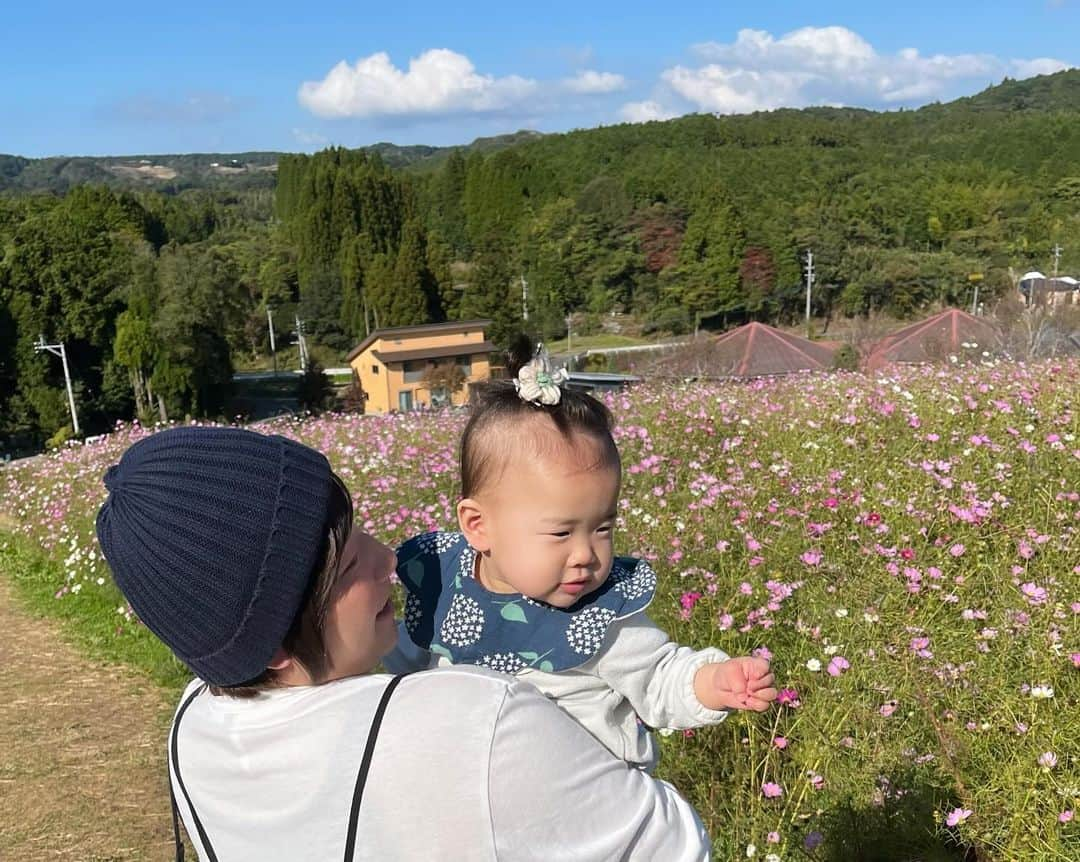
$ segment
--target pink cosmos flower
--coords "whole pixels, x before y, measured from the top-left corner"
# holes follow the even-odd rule
[[[911,651],[921,658],[932,658],[933,654],[929,649],[930,639],[927,637],[916,637],[911,639],[910,647]]]
[[[1072,809],[1062,811],[1058,816],[1059,823],[1065,824],[1073,821],[1074,813]]]
[[[807,566],[818,566],[822,559],[822,555],[820,551],[815,550],[811,550],[803,553],[799,559]]]
[[[949,548],[949,552],[952,556],[957,558],[960,557],[965,553],[966,549],[965,545],[959,543],[955,543]]]
[[[798,708],[801,704],[797,690],[790,688],[781,688],[777,697],[777,704],[784,706],[789,706],[792,708]]]
[[[779,833],[780,832],[772,831],[767,834],[767,843],[774,844],[780,843],[781,837]]]
[[[1028,582],[1021,585],[1020,589],[1030,603],[1034,605],[1044,604],[1048,598],[1048,594],[1046,590],[1032,582]]]
[[[761,791],[764,797],[768,799],[780,798],[783,794],[783,788],[778,784],[774,782],[767,782],[762,785]]]
[[[773,739],[773,744],[776,748],[781,750],[785,749],[788,745],[788,740],[782,736],[778,736]]]
[[[1054,752],[1043,752],[1038,759],[1038,764],[1043,768],[1047,770],[1053,769],[1057,764],[1058,760]]]
[[[954,827],[969,818],[972,814],[972,810],[957,807],[953,809],[946,817],[946,824],[950,827]]]
[[[898,702],[894,700],[890,700],[882,705],[879,709],[879,713],[884,717],[890,717],[896,710],[898,706]]]
[[[838,677],[846,670],[850,668],[850,664],[845,657],[838,655],[831,659],[826,669],[828,674],[834,677]]]

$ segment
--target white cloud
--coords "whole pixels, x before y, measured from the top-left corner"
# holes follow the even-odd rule
[[[778,37],[764,30],[741,29],[733,43],[708,42],[694,46],[694,52],[705,64],[697,67],[678,65],[663,72],[660,78],[671,94],[701,109],[721,113],[739,113],[777,108],[843,104],[873,107],[919,104],[960,94],[959,90],[986,85],[1005,76],[1022,77],[1058,71],[1070,66],[1057,59],[1005,60],[990,54],[921,55],[917,49],[907,48],[893,54],[882,54],[858,34],[842,26],[804,27]]]
[[[1029,60],[1013,60],[1011,64],[1012,76],[1021,79],[1034,76],[1052,74],[1072,67],[1068,64],[1051,58],[1037,58]]]
[[[537,89],[537,82],[514,75],[499,78],[478,73],[468,57],[446,49],[432,49],[410,60],[407,72],[396,68],[384,51],[358,60],[353,67],[343,60],[332,68],[323,80],[304,82],[299,88],[298,99],[305,108],[322,117],[359,117],[462,114],[495,112],[519,106]]]
[[[603,94],[615,92],[625,89],[627,85],[626,79],[620,74],[590,70],[584,70],[573,78],[564,80],[563,84],[570,91],[581,94]]]
[[[621,118],[626,122],[637,123],[669,119],[677,115],[677,113],[666,108],[657,101],[648,100],[628,103],[622,106],[619,112]]]

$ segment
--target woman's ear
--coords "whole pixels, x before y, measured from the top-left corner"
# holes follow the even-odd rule
[[[293,658],[281,647],[275,650],[267,669],[270,670],[280,672],[292,667],[293,663]]]
[[[457,512],[459,527],[469,545],[479,552],[485,552],[490,550],[490,542],[487,536],[486,522],[483,508],[479,502],[473,498],[464,498],[457,505]]]

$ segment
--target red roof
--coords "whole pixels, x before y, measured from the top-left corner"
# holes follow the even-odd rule
[[[974,316],[959,309],[949,309],[903,328],[883,338],[872,350],[866,364],[869,370],[881,368],[891,363],[923,363],[943,360],[950,355],[979,357],[982,351],[994,352],[1002,347],[1001,335],[995,326],[985,319]],[[965,343],[977,347],[964,347]]]
[[[807,371],[824,371],[831,368],[836,346],[811,341],[758,322],[752,322],[718,337],[712,347],[710,358],[711,372],[726,376],[755,377]]]
[[[749,378],[785,374],[803,371],[824,371],[831,368],[835,351],[839,345],[831,342],[816,342],[790,334],[758,322],[752,322],[704,342],[698,340],[656,360],[650,367],[651,373],[706,375],[712,377],[742,377]]]

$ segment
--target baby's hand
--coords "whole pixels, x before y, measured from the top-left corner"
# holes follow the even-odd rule
[[[695,693],[704,707],[715,710],[730,709],[743,709],[761,712],[767,709],[777,696],[774,676],[766,659],[752,657],[738,657],[723,662],[704,665],[698,671],[694,680]]]

